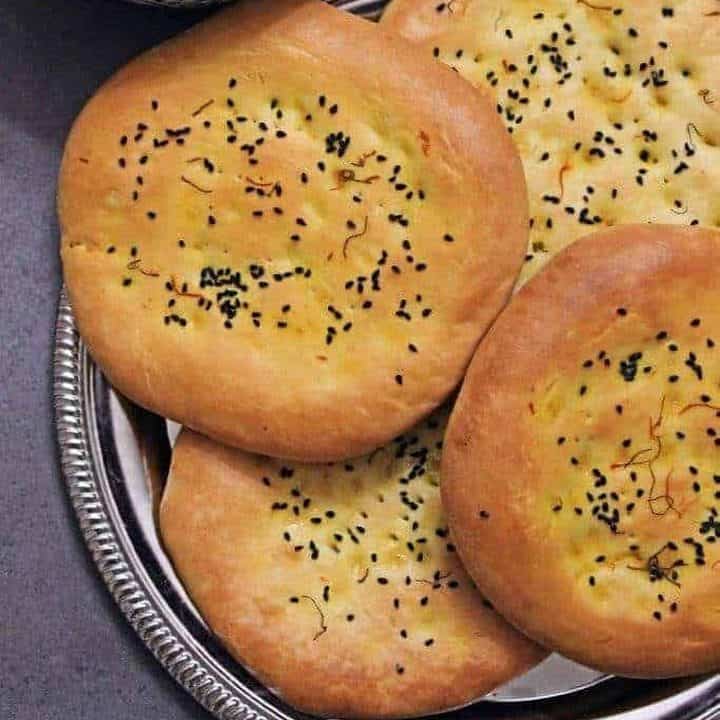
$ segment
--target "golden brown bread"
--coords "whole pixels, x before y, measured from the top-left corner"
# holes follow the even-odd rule
[[[720,226],[720,207],[717,190],[720,185],[720,19],[716,0],[657,1],[653,0],[545,0],[540,3],[527,0],[393,0],[382,19],[382,25],[417,43],[479,87],[490,90],[523,158],[530,198],[531,234],[521,284],[567,244],[596,228],[634,222]]]
[[[487,336],[473,360],[450,422],[443,457],[443,498],[460,554],[479,587],[508,619],[538,641],[582,663],[611,673],[642,677],[660,677],[698,673],[720,668],[720,326],[719,297],[720,232],[667,226],[626,226],[585,238],[564,251],[518,293]]]
[[[67,144],[60,178],[59,201],[64,272],[78,326],[94,357],[118,389],[143,406],[225,442],[272,455],[309,460],[337,459],[371,450],[406,429],[440,403],[460,379],[476,343],[508,297],[522,261],[527,230],[526,197],[520,162],[490,103],[452,73],[372,25],[314,0],[255,1],[236,5],[128,64],[97,93],[78,118]]]
[[[513,629],[485,605],[458,560],[448,536],[438,490],[438,464],[445,417],[442,412],[396,442],[365,457],[334,465],[302,465],[254,456],[216,444],[197,434],[184,430],[175,447],[171,473],[160,511],[161,536],[178,572],[200,612],[231,652],[287,701],[312,714],[352,717],[396,717],[430,713],[463,704],[487,693],[540,660],[545,653]]]

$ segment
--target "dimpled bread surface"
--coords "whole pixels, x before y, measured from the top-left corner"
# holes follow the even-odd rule
[[[480,336],[505,302],[520,269],[527,237],[526,195],[520,160],[490,103],[456,75],[372,25],[317,0],[256,1],[238,4],[128,64],[97,93],[77,120],[67,144],[61,173],[59,197],[64,272],[78,326],[94,357],[118,389],[139,404],[226,443],[271,455],[318,461],[358,455],[381,445],[435,408],[458,383]]]
[[[383,18],[383,25],[422,45],[427,53],[449,65],[478,87],[490,89],[495,95],[498,113],[512,134],[523,159],[529,190],[531,223],[529,244],[522,284],[559,250],[592,230],[623,223],[646,222],[670,224],[720,226],[719,194],[708,189],[720,187],[720,4],[715,0],[586,0],[554,0],[531,2],[524,0],[393,0]]]
[[[443,499],[461,556],[480,589],[503,615],[536,640],[584,664],[615,674],[643,677],[675,676],[717,669],[720,664],[720,326],[717,269],[720,258],[720,231],[670,226],[625,226],[584,238],[562,253],[516,295],[475,355],[449,424],[443,459]]]
[[[184,430],[175,447],[170,477],[160,510],[161,536],[178,572],[200,612],[232,653],[288,702],[312,714],[358,717],[410,716],[444,710],[476,699],[538,662],[546,654],[501,619],[483,601],[458,560],[440,504],[438,466],[446,413],[442,410],[405,435],[373,454],[333,465],[305,465],[270,459],[231,449]]]

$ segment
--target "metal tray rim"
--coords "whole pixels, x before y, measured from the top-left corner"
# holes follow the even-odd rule
[[[86,421],[86,412],[93,402],[93,389],[83,379],[85,350],[78,333],[65,289],[60,294],[56,324],[53,363],[53,398],[61,467],[71,501],[85,542],[104,582],[119,608],[139,637],[169,674],[207,710],[220,720],[267,720],[280,715],[262,699],[233,679],[230,673],[215,663],[190,638],[180,619],[162,608],[163,600],[136,554],[132,542],[102,481],[103,469],[98,467],[91,451],[94,430]],[[606,720],[670,720],[675,718],[709,720],[720,718],[720,674],[671,697],[631,711],[609,716]]]
[[[88,430],[83,419],[86,400],[81,389],[80,365],[81,347],[70,307],[64,289],[60,298],[56,325],[53,370],[55,421],[60,451],[60,462],[70,498],[84,539],[104,582],[123,614],[143,642],[172,677],[202,705],[220,720],[266,720],[263,715],[238,697],[222,678],[208,671],[204,660],[194,649],[176,636],[183,628],[173,627],[173,622],[159,611],[154,601],[151,582],[139,575],[136,563],[130,561],[128,541],[120,536],[98,487],[96,469],[89,450]]]

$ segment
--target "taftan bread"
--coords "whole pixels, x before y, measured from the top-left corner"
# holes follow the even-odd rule
[[[539,661],[545,653],[505,623],[483,600],[458,561],[440,503],[438,469],[445,419],[444,411],[371,455],[332,465],[304,465],[259,457],[229,449],[186,430],[180,435],[160,513],[161,536],[179,574],[199,610],[230,651],[287,701],[306,711],[322,715],[371,718],[409,716],[445,710],[478,698]]]
[[[717,190],[720,185],[720,4],[715,0],[550,0],[539,3],[526,0],[393,0],[383,18],[383,25],[422,45],[428,56],[434,56],[479,87],[488,89],[495,94],[498,116],[503,119],[522,156],[529,186],[531,226],[523,283],[559,250],[591,230],[631,222],[720,226],[720,207]]]
[[[472,363],[449,426],[443,458],[443,495],[452,531],[469,572],[501,613],[536,640],[582,663],[610,673],[641,677],[662,677],[706,672],[720,668],[720,321],[716,269],[720,260],[720,232],[696,228],[627,226],[584,238],[563,252],[519,292],[487,336]]]
[[[368,23],[313,0],[243,2],[133,61],[99,90],[78,119],[67,143],[60,180],[59,201],[64,272],[78,326],[94,357],[117,388],[139,404],[226,443],[272,455],[310,460],[329,460],[368,452],[414,424],[442,401],[460,379],[476,343],[508,297],[522,262],[527,230],[526,197],[520,161],[490,103],[452,73]]]

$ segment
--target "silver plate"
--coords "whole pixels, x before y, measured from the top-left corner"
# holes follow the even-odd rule
[[[186,594],[163,549],[156,532],[155,513],[168,468],[177,426],[130,403],[112,389],[90,358],[77,330],[64,291],[60,299],[55,340],[54,373],[55,412],[62,466],[71,499],[86,542],[108,588],[133,628],[167,671],[208,710],[221,720],[303,720],[308,717],[285,705],[222,649]],[[539,666],[468,707],[443,714],[449,720],[564,720],[571,718],[578,720],[720,720],[720,676],[670,681],[635,681],[611,678],[554,655]],[[371,18],[377,18],[388,0],[329,0],[338,7]],[[132,0],[139,3],[182,7],[208,5],[225,0]]]
[[[282,703],[227,654],[212,635],[179,582],[157,536],[153,512],[168,468],[174,428],[158,417],[128,402],[112,389],[90,357],[77,332],[70,307],[64,292],[60,299],[55,338],[54,371],[54,402],[62,468],[84,539],[105,582],[125,617],[165,669],[212,714],[223,720],[304,720],[308,717]],[[443,715],[450,720],[554,720],[602,718],[617,720],[720,720],[720,676],[670,681],[637,681],[603,677],[555,655],[542,665],[471,706]]]
[[[206,8],[211,6],[225,4],[233,0],[125,0],[136,4],[177,9],[185,9]],[[342,5],[345,10],[371,18],[377,18],[388,0],[327,0],[332,4]]]
[[[231,0],[126,0],[136,4],[177,9],[188,9],[203,8],[226,3]]]

